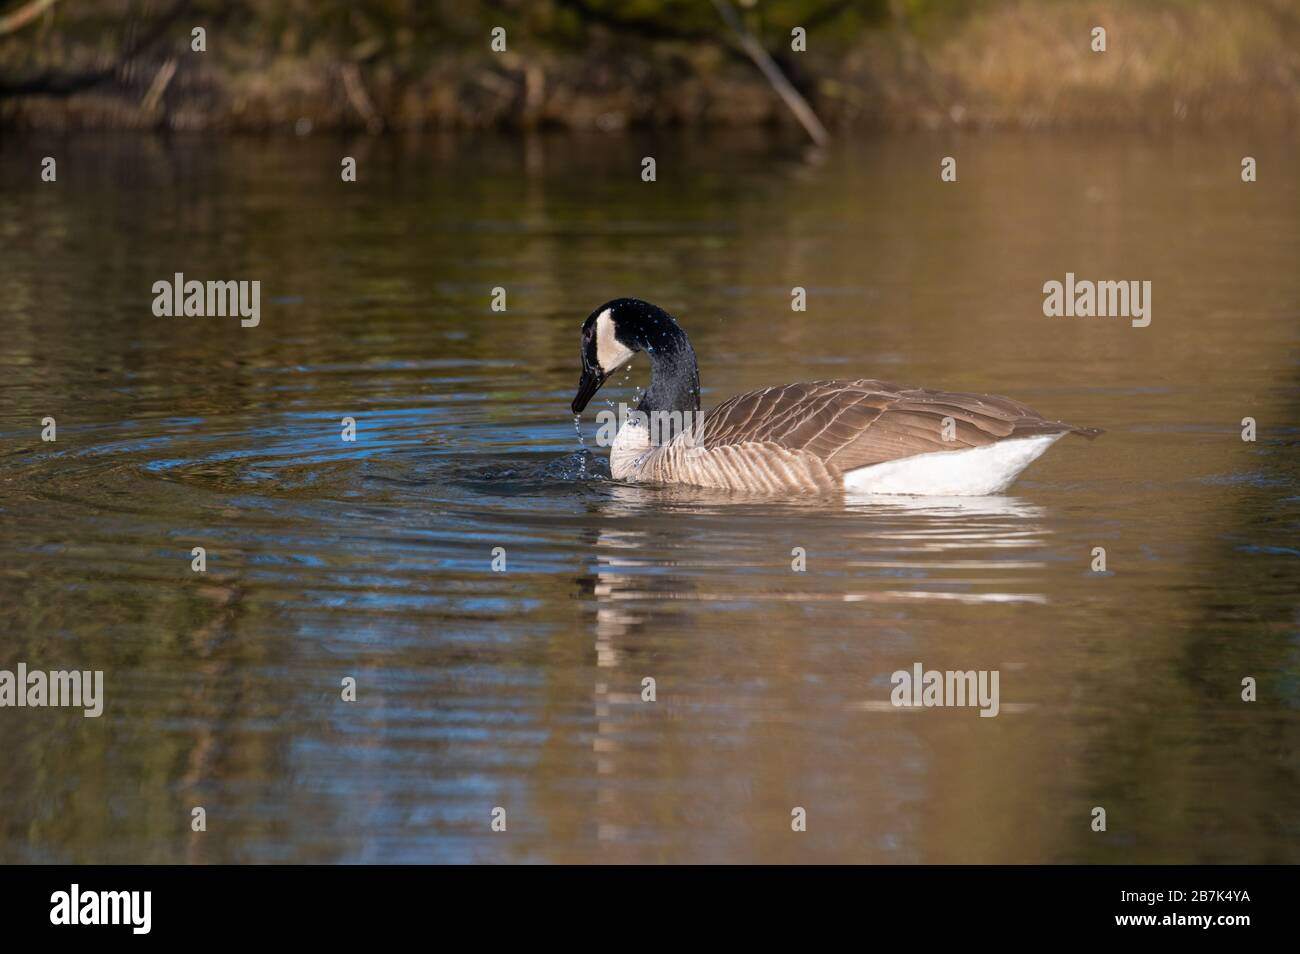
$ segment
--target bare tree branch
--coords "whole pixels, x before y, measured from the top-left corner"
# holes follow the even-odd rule
[[[712,0],[714,6],[726,24],[736,35],[742,50],[751,58],[817,146],[824,146],[829,140],[828,133],[806,100],[788,80],[771,56],[745,25],[728,0]]]
[[[42,12],[51,7],[58,0],[32,0],[26,5],[0,18],[0,37],[16,31],[38,17]]]

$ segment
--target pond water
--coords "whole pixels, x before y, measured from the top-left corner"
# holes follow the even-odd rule
[[[758,132],[722,136],[339,139],[92,137],[0,141],[0,668],[103,670],[105,712],[0,708],[0,862],[752,862],[1300,862],[1300,611],[1300,188],[1291,140],[1110,135],[891,136],[837,143],[823,154]],[[1053,418],[1106,429],[1098,440],[1063,439],[1001,498],[768,500],[611,482],[592,413],[634,395],[649,369],[636,360],[588,408],[581,445],[568,407],[578,380],[580,323],[598,303],[625,294],[653,300],[680,318],[699,355],[706,408],[746,388],[854,376],[1016,397]],[[179,272],[192,279],[261,281],[261,320],[154,316],[152,285]],[[999,671],[1001,710],[893,708],[891,673],[924,669]],[[1078,279],[1151,281],[1151,322],[1043,316],[1043,284]],[[1259,182],[1240,181],[1243,154],[1257,157]],[[57,183],[38,180],[43,155],[57,157]],[[957,182],[939,181],[942,156],[958,158]],[[341,182],[341,157],[357,159],[358,182]],[[807,312],[791,312],[791,287],[807,289]],[[641,180],[642,156],[656,157],[657,181]],[[193,807],[206,809],[207,831],[191,831]]]

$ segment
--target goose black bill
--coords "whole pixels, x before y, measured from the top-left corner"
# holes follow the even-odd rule
[[[574,414],[581,414],[591,399],[604,383],[606,376],[590,368],[585,368],[580,380],[577,393],[572,403],[572,410]]]

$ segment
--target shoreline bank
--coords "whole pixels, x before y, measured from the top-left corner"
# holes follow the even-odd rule
[[[343,53],[327,44],[252,45],[219,21],[206,31],[205,51],[194,52],[185,23],[166,24],[157,42],[127,54],[105,55],[103,40],[80,40],[72,25],[54,19],[0,39],[0,126],[14,130],[147,129],[246,131],[294,130],[557,129],[615,131],[623,128],[794,126],[795,120],[761,74],[718,33],[716,40],[645,40],[601,29],[586,30],[583,44],[566,49],[543,44],[521,30],[503,53],[489,51],[486,26],[479,42],[458,44],[456,51],[403,52],[399,41],[378,36]],[[899,19],[859,30],[809,32],[806,53],[784,50],[769,30],[764,44],[832,133],[861,129],[1052,128],[1300,127],[1300,6],[1289,2],[1226,5],[1207,2],[1126,4],[1111,1],[1092,4],[975,3],[971,12],[914,23]],[[1099,22],[1106,30],[1106,51],[1093,50],[1091,32]]]

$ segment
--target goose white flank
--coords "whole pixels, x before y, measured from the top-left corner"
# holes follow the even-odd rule
[[[873,379],[812,381],[743,392],[701,416],[697,358],[685,332],[671,315],[651,303],[624,297],[601,305],[586,319],[582,331],[582,374],[571,410],[579,415],[610,375],[640,351],[649,357],[652,378],[634,414],[621,424],[611,446],[610,467],[614,479],[661,484],[678,484],[766,494],[822,493],[840,491],[874,494],[965,496],[1003,493],[1033,461],[1067,433],[1094,439],[1102,431],[1045,418],[1026,405],[1006,397],[904,386]]]

